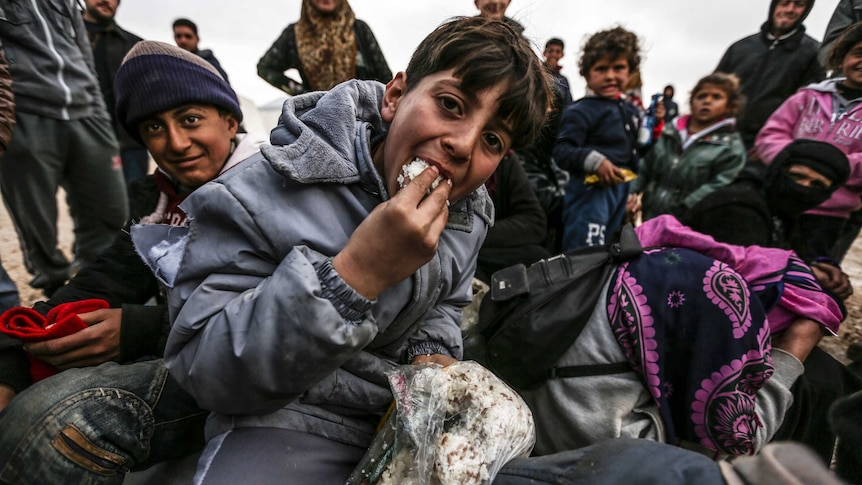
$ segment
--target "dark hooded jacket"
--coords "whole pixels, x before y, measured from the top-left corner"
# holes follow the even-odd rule
[[[771,0],[768,19],[761,27],[760,32],[735,42],[725,53],[717,66],[716,71],[736,74],[740,79],[742,91],[746,98],[746,106],[737,123],[737,127],[747,148],[751,147],[759,130],[775,109],[799,88],[824,78],[825,74],[817,58],[819,42],[805,34],[804,21],[813,7],[814,0],[810,0],[806,11],[800,19],[794,30],[778,38],[771,34],[774,12],[779,0]]]
[[[107,25],[103,25],[83,20],[93,49],[94,63],[102,95],[111,118],[121,148],[141,148],[142,146],[117,123],[115,111],[114,76],[128,51],[138,42],[142,40],[139,36],[124,30],[113,21]]]
[[[801,256],[806,257],[800,250],[804,245],[797,230],[798,217],[807,210],[820,204],[846,183],[850,174],[850,165],[846,156],[837,148],[824,142],[799,138],[790,144],[776,156],[772,164],[766,167],[759,163],[749,165],[737,178],[735,182],[710,193],[688,211],[681,221],[696,231],[713,236],[716,241],[743,246],[755,245],[796,250]],[[787,174],[787,169],[794,164],[805,165],[832,180],[831,188],[803,187],[795,183]]]

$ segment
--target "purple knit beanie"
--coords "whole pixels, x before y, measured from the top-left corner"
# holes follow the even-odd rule
[[[160,112],[187,104],[202,103],[226,109],[234,115],[238,121],[242,121],[242,114],[236,93],[212,65],[195,54],[166,43],[154,41],[140,41],[128,52],[116,74],[114,82],[117,120],[132,137],[143,144],[137,126],[148,117]]]

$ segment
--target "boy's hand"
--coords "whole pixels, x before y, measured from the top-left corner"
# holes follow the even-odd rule
[[[596,171],[596,175],[598,175],[603,185],[608,186],[618,185],[620,182],[624,180],[624,176],[618,167],[606,158],[600,165]]]
[[[2,411],[11,401],[16,395],[16,393],[13,388],[5,384],[0,384],[0,411]]]
[[[431,166],[409,183],[388,201],[377,206],[356,229],[345,246],[332,260],[333,267],[345,282],[365,298],[374,299],[387,288],[407,278],[423,265],[432,259],[436,253],[440,235],[448,222],[448,199],[452,186],[448,180],[443,181],[427,196],[433,182],[439,174],[438,168]]]
[[[122,309],[103,309],[77,315],[90,326],[71,335],[64,337],[25,345],[24,349],[34,357],[54,366],[61,370],[72,368],[93,366],[118,359],[120,355],[120,330],[122,318]]]
[[[641,194],[631,193],[628,198],[626,208],[626,222],[634,222],[636,218],[638,212],[641,210],[642,206],[640,195]]]

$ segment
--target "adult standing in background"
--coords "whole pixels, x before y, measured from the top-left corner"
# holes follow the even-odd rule
[[[736,74],[740,78],[742,91],[746,98],[746,108],[738,120],[737,127],[749,152],[749,160],[757,160],[756,151],[752,150],[757,133],[772,113],[791,95],[799,88],[821,79],[825,74],[817,58],[819,43],[805,33],[804,21],[813,7],[814,0],[771,0],[768,20],[762,26],[760,32],[737,41],[728,48],[715,70],[721,72]]]
[[[104,101],[113,122],[114,130],[120,145],[120,155],[122,160],[124,177],[127,183],[145,176],[148,170],[148,157],[147,150],[122,129],[117,122],[114,112],[115,101],[114,88],[114,76],[126,54],[134,44],[142,40],[139,36],[126,31],[118,26],[114,20],[120,0],[84,0],[85,8],[82,14],[93,51],[95,67]]]
[[[26,267],[34,276],[29,285],[50,294],[65,283],[78,267],[93,260],[111,244],[128,215],[128,205],[117,143],[95,73],[92,51],[83,21],[72,0],[9,0],[3,2],[0,17],[0,34],[8,61],[16,104],[16,127],[10,143],[0,161],[0,190],[18,231]],[[57,190],[62,185],[66,191],[75,233],[75,262],[71,263],[57,246]]]
[[[562,110],[562,109],[573,102],[569,82],[567,78],[561,74],[562,65],[558,63],[564,56],[564,42],[558,38],[551,38],[546,43],[543,53],[544,61],[543,63],[547,70],[552,76],[554,81],[553,86],[560,94],[562,98],[562,105],[555,108]]]
[[[862,0],[840,0],[834,11],[825,31],[818,55],[821,65],[826,66],[829,53],[831,46],[844,31],[854,23],[862,21]]]
[[[198,34],[198,26],[192,21],[185,18],[179,18],[174,21],[173,25],[174,39],[177,46],[202,58],[211,64],[221,75],[225,81],[229,82],[229,78],[211,49],[199,49],[199,44],[200,38]]]
[[[347,0],[303,0],[299,21],[288,26],[257,63],[258,75],[275,87],[293,96],[311,91],[329,90],[336,85],[351,79],[374,80],[386,83],[392,79],[392,73],[370,28],[366,23],[356,18]],[[302,81],[297,81],[286,76],[285,71],[296,68]]]

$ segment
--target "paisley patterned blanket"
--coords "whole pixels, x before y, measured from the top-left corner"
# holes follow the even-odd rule
[[[744,278],[726,264],[688,249],[663,248],[645,252],[642,256],[619,267],[609,290],[608,307],[611,327],[630,364],[640,375],[658,407],[666,429],[667,441],[675,444],[682,440],[696,442],[715,451],[732,455],[748,454],[754,451],[757,428],[761,426],[755,411],[755,395],[773,372],[770,356],[769,332],[763,304]]]

